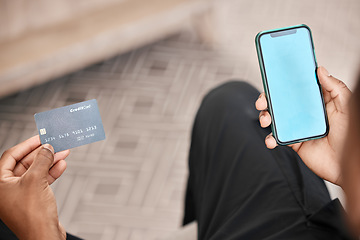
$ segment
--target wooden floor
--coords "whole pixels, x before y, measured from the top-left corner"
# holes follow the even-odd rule
[[[261,81],[254,44],[254,37],[258,31],[303,23],[308,24],[312,29],[319,64],[327,67],[330,73],[342,79],[352,88],[359,67],[360,55],[360,2],[356,0],[337,1],[333,0],[272,1],[242,0],[218,5],[214,14],[213,30],[215,39],[214,45],[204,44],[191,29],[159,42],[114,58],[42,85],[0,100],[0,147],[2,151],[35,134],[36,130],[33,114],[42,111],[93,98],[97,98],[107,137],[105,141],[73,149],[68,159],[68,169],[62,178],[53,185],[58,203],[61,221],[68,231],[89,240],[142,239],[153,240],[169,235],[180,227],[187,172],[187,158],[192,121],[202,98],[209,89],[230,79],[245,79],[261,89]]]

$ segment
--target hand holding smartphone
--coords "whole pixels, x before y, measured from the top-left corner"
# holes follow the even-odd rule
[[[259,119],[261,126],[265,128],[271,125],[273,133],[268,135],[265,139],[266,148],[273,149],[279,144],[288,145],[300,156],[303,161],[315,174],[324,179],[340,186],[342,185],[341,164],[340,157],[343,149],[350,118],[349,101],[352,93],[343,82],[329,74],[324,67],[317,68],[310,31],[306,25],[300,25],[292,27],[261,32],[256,36],[256,41],[265,94],[262,93],[256,103],[256,107],[260,112]],[[284,41],[277,42],[278,38]],[[302,32],[301,36],[296,34]],[[268,38],[263,38],[266,34]],[[281,38],[286,36],[290,38]]]
[[[271,116],[272,124],[271,124],[273,135],[279,145],[286,145],[324,137],[329,133],[328,121],[321,88],[316,71],[317,65],[311,31],[309,27],[305,25],[298,25],[290,27],[260,32],[255,39],[264,88],[268,104],[268,110]]]

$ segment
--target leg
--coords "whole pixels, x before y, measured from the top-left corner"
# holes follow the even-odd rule
[[[199,239],[224,239],[228,238],[257,239],[314,239],[313,235],[307,225],[307,218],[330,202],[330,197],[323,181],[308,169],[294,151],[287,147],[279,147],[274,150],[268,150],[263,142],[270,129],[262,129],[258,122],[258,113],[253,105],[260,93],[248,84],[243,82],[230,82],[213,90],[205,97],[196,117],[193,129],[191,146],[189,158],[189,179],[186,200],[184,224],[194,220],[198,220],[198,233]]]

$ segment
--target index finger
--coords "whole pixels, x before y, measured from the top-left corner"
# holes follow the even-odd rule
[[[268,107],[267,101],[265,95],[265,94],[266,93],[262,92],[259,97],[255,103],[256,109],[260,111],[266,110]]]
[[[15,167],[17,162],[22,159],[31,152],[38,147],[41,143],[40,144],[40,139],[38,135],[36,135],[13,147],[4,152],[4,153],[1,158],[0,164],[2,169],[12,171]]]

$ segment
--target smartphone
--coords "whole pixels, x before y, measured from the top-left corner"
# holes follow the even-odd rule
[[[264,31],[257,34],[255,41],[265,94],[268,102],[268,110],[272,119],[272,124],[271,124],[273,135],[279,145],[286,145],[324,137],[328,134],[329,128],[327,116],[323,98],[322,89],[317,76],[317,65],[311,31],[309,27],[305,25],[298,25],[289,27]]]

